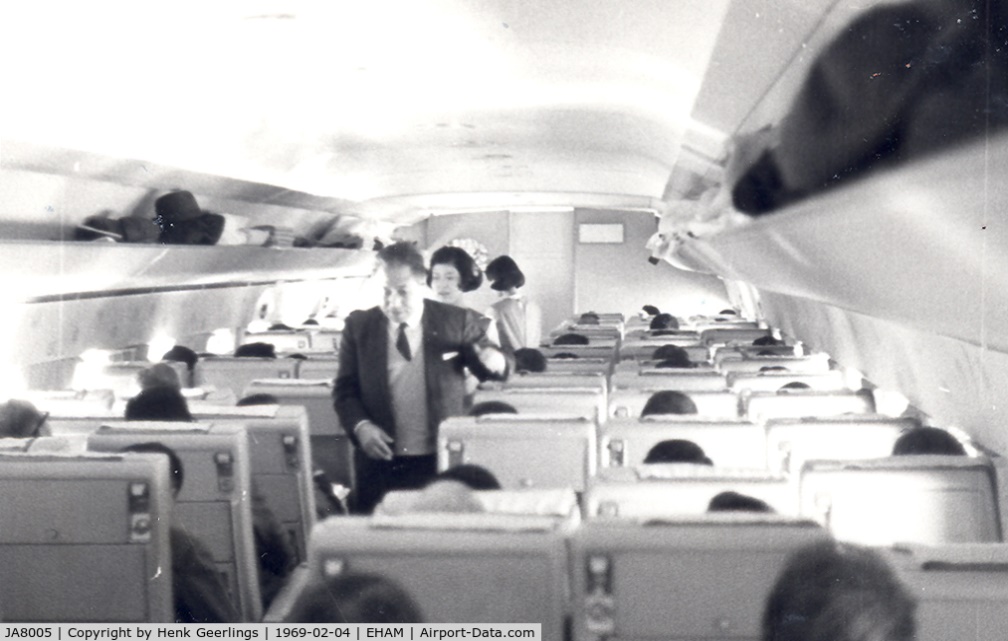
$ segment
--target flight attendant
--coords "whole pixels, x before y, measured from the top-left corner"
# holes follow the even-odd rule
[[[513,259],[505,254],[496,258],[487,266],[486,275],[491,281],[491,288],[500,293],[501,298],[487,311],[487,315],[496,321],[502,347],[511,352],[523,348],[539,348],[542,335],[542,315],[538,305],[525,297],[524,293],[519,291],[525,284],[525,276]]]

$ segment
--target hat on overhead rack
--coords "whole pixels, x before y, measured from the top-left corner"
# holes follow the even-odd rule
[[[193,194],[189,191],[181,190],[162,195],[155,202],[155,221],[161,230],[159,240],[163,244],[215,245],[220,238],[225,224],[223,216],[201,210]]]

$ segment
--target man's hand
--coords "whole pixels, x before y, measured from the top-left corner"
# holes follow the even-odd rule
[[[385,431],[370,421],[363,421],[357,425],[354,431],[363,451],[372,459],[390,461],[393,457],[393,453],[390,445],[395,441]]]
[[[507,368],[507,361],[501,351],[493,347],[482,347],[476,344],[474,348],[477,356],[483,366],[490,372],[498,376],[503,376]]]

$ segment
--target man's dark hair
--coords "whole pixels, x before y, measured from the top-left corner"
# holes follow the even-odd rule
[[[471,464],[461,464],[440,472],[430,483],[445,480],[452,480],[460,482],[472,490],[495,490],[502,489],[499,481],[491,471],[482,466]]]
[[[162,454],[168,457],[169,463],[169,473],[174,495],[178,494],[183,486],[184,478],[184,469],[181,460],[175,451],[162,443],[153,441],[128,445],[120,451],[125,452],[148,453]]]
[[[426,278],[427,274],[427,270],[424,264],[423,256],[414,243],[408,242],[398,242],[378,250],[377,259],[386,265],[394,265],[405,266],[409,268],[413,275],[419,278]]]
[[[709,503],[707,512],[742,512],[773,513],[774,511],[767,503],[757,498],[731,491],[726,491],[720,493],[713,497]]]
[[[520,348],[514,351],[515,371],[524,372],[540,373],[546,371],[547,367],[547,362],[545,357],[539,350],[532,348]]]
[[[644,464],[665,463],[692,463],[713,466],[712,461],[705,454],[702,448],[692,441],[681,439],[672,439],[659,442],[650,449],[644,460]]]
[[[653,415],[689,415],[698,413],[697,407],[691,398],[682,392],[670,390],[664,390],[653,393],[647,401],[641,412],[641,417]]]
[[[157,387],[144,390],[128,401],[125,410],[125,420],[176,421],[193,421],[187,402],[179,390],[166,387]]]
[[[663,361],[662,367],[683,368],[693,368],[697,365],[691,361],[687,351],[682,347],[671,344],[665,344],[655,349],[651,356],[653,360]]]
[[[956,455],[963,456],[967,453],[961,442],[948,432],[942,429],[933,427],[916,427],[906,431],[899,436],[894,444],[892,455]]]
[[[553,345],[557,346],[578,345],[584,346],[590,344],[590,341],[588,337],[581,334],[573,333],[567,333],[558,337],[553,341]]]
[[[651,320],[649,327],[652,330],[665,330],[670,329],[675,330],[679,329],[679,324],[677,319],[672,315],[668,313],[660,313]]]
[[[277,358],[275,345],[271,343],[261,342],[251,342],[239,346],[235,351],[234,356],[239,357],[272,358]]]
[[[795,552],[779,575],[767,601],[762,624],[762,641],[910,641],[916,638],[914,615],[916,603],[883,559],[867,548],[827,541],[808,546]]]
[[[511,405],[502,401],[496,401],[493,400],[476,403],[469,411],[469,415],[476,417],[491,414],[518,414],[518,411]]]

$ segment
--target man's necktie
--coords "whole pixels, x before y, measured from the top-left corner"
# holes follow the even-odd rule
[[[407,324],[402,322],[399,326],[396,342],[396,348],[406,361],[411,361],[411,352],[409,343],[405,332]]]

